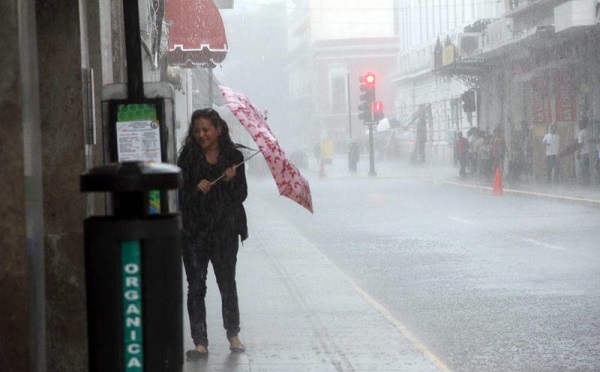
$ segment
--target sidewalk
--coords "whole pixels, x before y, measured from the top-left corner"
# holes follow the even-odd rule
[[[335,158],[331,164],[325,166],[325,178],[364,177],[387,178],[403,177],[418,178],[438,183],[443,183],[455,186],[468,187],[492,192],[493,188],[492,180],[487,181],[473,178],[462,178],[458,176],[459,169],[452,166],[432,165],[428,163],[421,165],[410,165],[406,161],[396,160],[376,160],[374,165],[376,176],[369,176],[370,163],[368,155],[363,155],[358,164],[356,173],[349,170],[347,157],[340,155]],[[530,181],[513,182],[503,179],[503,194],[524,195],[535,197],[543,197],[551,199],[581,203],[586,205],[600,207],[600,187],[594,186],[583,186],[573,183],[550,184]],[[307,172],[319,174],[319,168],[317,164],[311,163]]]
[[[255,193],[247,202],[251,237],[239,250],[237,278],[242,326],[240,336],[247,348],[245,354],[230,354],[222,325],[219,296],[212,270],[209,268],[207,306],[209,337],[209,357],[205,360],[184,363],[184,371],[269,371],[278,372],[309,371],[448,371],[449,369],[384,308],[362,290],[331,261],[272,209]],[[189,334],[189,326],[185,310],[184,323],[185,351],[193,347]]]

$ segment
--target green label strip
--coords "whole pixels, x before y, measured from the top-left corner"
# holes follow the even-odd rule
[[[142,305],[142,295],[141,258],[139,241],[135,240],[121,241],[122,284],[123,304],[124,353],[125,371],[143,371],[143,348]]]
[[[155,104],[133,103],[129,103],[127,104],[122,104],[118,105],[117,110],[117,121],[121,122],[125,122],[145,120],[157,120],[157,112]]]

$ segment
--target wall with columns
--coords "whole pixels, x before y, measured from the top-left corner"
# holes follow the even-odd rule
[[[85,132],[86,120],[85,89],[93,85],[84,84],[87,70],[94,69],[96,82],[96,98],[101,86],[101,70],[99,32],[98,2],[82,0],[78,4],[68,0],[3,0],[0,15],[0,46],[4,53],[0,63],[0,111],[3,133],[0,137],[0,186],[6,195],[0,205],[0,282],[0,363],[3,371],[87,371],[87,345],[82,224],[89,206],[85,196],[79,192],[79,176],[85,169],[101,161],[97,147],[86,143]]]

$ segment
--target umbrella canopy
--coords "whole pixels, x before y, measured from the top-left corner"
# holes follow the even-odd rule
[[[285,196],[295,201],[313,213],[311,193],[309,183],[301,174],[298,169],[288,158],[270,129],[264,118],[251,102],[242,94],[224,86],[220,86],[221,91],[226,105],[233,113],[242,125],[249,133],[263,155],[269,167],[281,195]]]
[[[386,131],[390,129],[391,128],[390,123],[390,122],[387,118],[383,118],[385,119],[380,120],[377,125],[376,130],[378,132]]]

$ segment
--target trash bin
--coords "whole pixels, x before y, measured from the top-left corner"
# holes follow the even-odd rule
[[[173,165],[162,163],[127,162],[110,164],[94,168],[80,176],[81,192],[109,192],[113,206],[113,215],[90,216],[84,222],[85,258],[89,356],[89,371],[95,372],[118,371],[173,371],[181,372],[183,364],[183,328],[181,244],[181,225],[179,213],[151,214],[148,202],[149,190],[177,189],[181,181],[180,169]]]
[[[359,160],[360,155],[359,146],[358,142],[349,142],[348,145],[348,156],[349,170],[352,171],[356,171],[357,169],[357,164]]]

